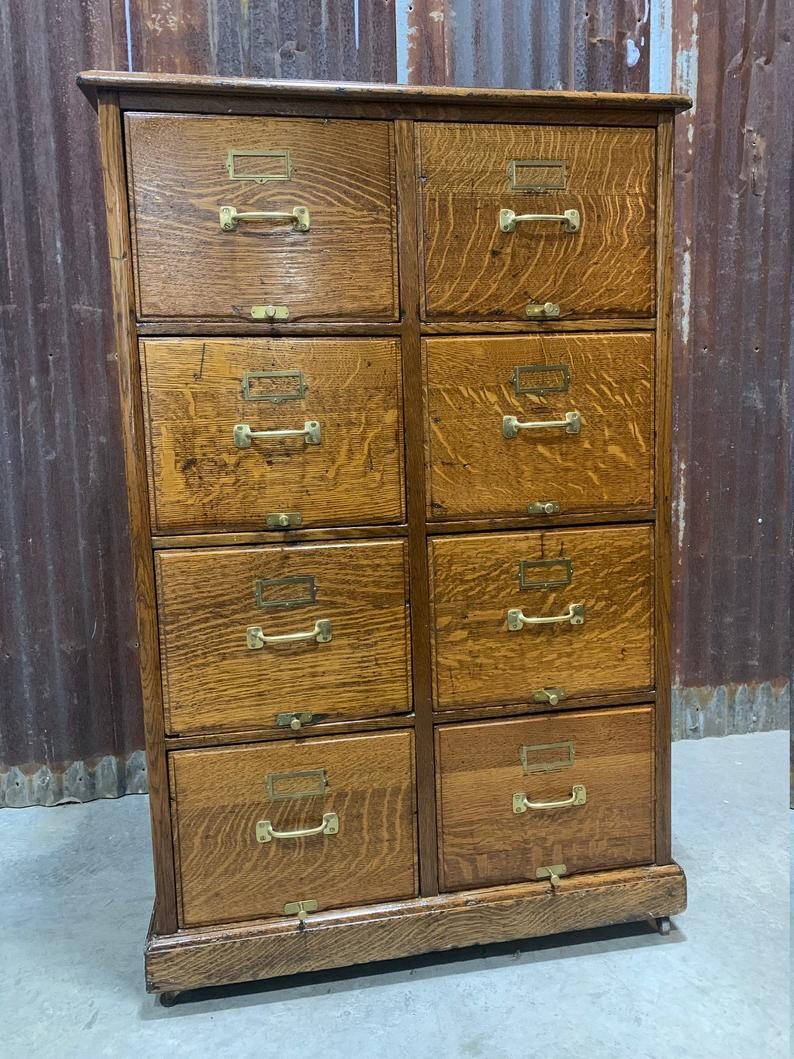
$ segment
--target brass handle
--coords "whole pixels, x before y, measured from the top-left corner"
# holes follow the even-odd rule
[[[531,421],[521,422],[514,416],[503,416],[503,434],[505,438],[516,438],[519,431],[539,429],[562,428],[569,434],[579,434],[581,427],[581,417],[578,411],[565,412],[565,418],[561,420]]]
[[[303,429],[278,429],[255,431],[247,424],[236,424],[233,429],[233,440],[236,447],[242,449],[250,448],[253,440],[259,439],[278,438],[303,437],[306,444],[321,445],[321,427],[318,421],[305,421]]]
[[[561,224],[565,232],[574,233],[579,230],[581,223],[579,211],[575,209],[566,210],[561,214],[530,214],[518,215],[511,209],[499,209],[499,224],[502,231],[507,233],[515,231],[516,223],[521,222],[556,222]]]
[[[290,839],[307,837],[320,834],[331,835],[337,834],[339,830],[338,814],[331,812],[323,814],[322,823],[315,827],[298,829],[291,831],[276,831],[269,820],[258,821],[256,825],[256,839],[261,843],[269,842],[273,839]]]
[[[561,615],[549,616],[526,616],[521,609],[509,609],[507,613],[507,623],[509,631],[518,631],[525,625],[538,625],[560,623],[569,623],[573,625],[583,625],[585,621],[585,604],[574,603],[569,605],[567,612]]]
[[[246,640],[248,648],[253,650],[260,649],[269,644],[289,643],[314,640],[318,643],[326,643],[332,641],[332,631],[331,620],[321,619],[316,621],[313,629],[309,631],[282,634],[266,635],[260,626],[254,626],[246,628]]]
[[[513,813],[521,814],[528,810],[536,810],[541,811],[572,807],[586,804],[586,787],[582,785],[574,785],[570,796],[559,801],[541,802],[532,802],[525,793],[517,793],[513,795]]]
[[[288,211],[238,211],[234,206],[220,206],[219,211],[219,222],[222,231],[226,232],[235,231],[240,221],[278,220],[287,219],[291,221],[295,231],[302,232],[310,231],[310,217],[308,208],[303,206],[296,206]]]

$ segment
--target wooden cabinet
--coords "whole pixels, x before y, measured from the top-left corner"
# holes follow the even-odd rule
[[[653,917],[662,923],[685,907],[685,879],[670,849],[670,375],[673,121],[683,97],[364,86],[90,73],[80,79],[98,109],[104,169],[152,818],[156,899],[146,956],[147,988],[162,993]]]

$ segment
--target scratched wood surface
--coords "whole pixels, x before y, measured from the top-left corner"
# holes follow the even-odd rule
[[[310,916],[303,931],[297,928],[294,918],[184,932],[169,938],[150,936],[146,950],[147,988],[153,992],[259,979],[371,961],[376,954],[378,959],[393,959],[419,953],[493,943],[627,922],[646,922],[648,917],[675,915],[686,908],[686,880],[679,866],[674,864],[584,874],[562,879],[557,892],[544,882],[525,883]]]
[[[253,304],[287,305],[291,319],[395,319],[398,311],[392,131],[390,123],[307,119],[130,114],[126,116],[127,148],[134,234],[139,315],[146,318],[194,316],[249,320]],[[289,150],[292,166],[290,180],[231,180],[225,166],[230,147],[240,150]],[[310,231],[298,232],[289,220],[241,221],[234,232],[220,229],[219,208],[222,204],[243,211],[291,211],[296,204],[309,208]],[[276,159],[262,161],[263,172],[276,172]],[[242,171],[251,173],[256,159],[243,160]]]
[[[155,531],[262,529],[268,512],[298,511],[304,526],[394,523],[404,520],[401,371],[399,341],[383,339],[148,340],[141,343],[152,521]],[[233,444],[233,425],[245,422],[252,430],[301,429],[306,421],[320,422],[321,444],[306,444],[303,438],[254,439],[250,448],[240,449]],[[249,372],[293,372],[291,376],[248,377]],[[300,398],[273,401],[272,397],[299,392]],[[248,399],[241,386],[246,377]]]
[[[429,319],[446,317],[526,319],[526,304],[552,302],[560,305],[560,318],[608,316],[648,317],[654,313],[654,133],[653,129],[519,126],[452,123],[420,123],[417,128],[424,246],[424,313]],[[514,160],[542,160],[566,163],[566,189],[539,193],[512,189],[508,169]],[[576,208],[582,217],[580,231],[567,234],[558,223],[519,222],[512,234],[499,229],[499,210],[505,208],[520,214],[558,214]],[[521,180],[527,183],[529,170],[522,170]]]
[[[649,334],[610,334],[600,335],[538,335],[515,338],[478,337],[434,338],[424,341],[427,421],[428,518],[434,519],[512,516],[526,514],[529,501],[554,500],[560,503],[561,513],[611,510],[653,503],[653,336]],[[502,416],[513,415],[520,421],[562,421],[569,410],[581,414],[581,432],[573,435],[557,428],[527,430],[510,439],[503,437]],[[557,387],[559,392],[517,394],[517,390]]]
[[[434,700],[439,709],[531,701],[534,691],[546,687],[562,687],[568,695],[592,695],[611,690],[644,689],[653,686],[653,527],[636,525],[569,530],[541,530],[519,533],[430,538],[433,616]],[[519,563],[567,559],[572,565],[570,583],[553,588],[519,587]],[[526,616],[564,615],[571,603],[585,604],[585,624],[574,626],[567,622],[508,630],[506,618],[508,608],[521,608]],[[524,582],[566,579],[566,566],[559,564],[525,568]]]
[[[188,926],[283,915],[286,902],[314,899],[321,910],[415,896],[417,892],[416,841],[412,732],[403,732],[291,742],[228,749],[179,751],[171,755],[176,843],[180,870],[180,924]],[[338,816],[338,834],[256,841],[256,822],[268,819],[276,831],[283,832],[315,827],[331,811]],[[317,789],[317,777],[285,774],[318,770],[323,772],[328,786],[321,795],[307,793]],[[278,798],[269,798],[266,785],[270,776]]]
[[[533,880],[539,867],[564,863],[569,873],[630,866],[653,862],[654,845],[652,709],[627,707],[615,710],[579,712],[504,721],[444,726],[437,729],[440,868],[443,887],[450,890]],[[533,802],[556,802],[570,797],[573,785],[585,786],[586,803],[557,809],[513,812],[513,794],[520,793]],[[525,752],[527,771],[519,755]]]
[[[251,727],[275,727],[277,712],[308,711],[322,718],[343,719],[407,712],[411,705],[410,644],[405,541],[367,543],[157,551],[156,563],[166,727],[171,734]],[[311,630],[319,619],[331,620],[333,638],[328,642],[304,641],[268,645],[257,650],[247,647],[246,628],[259,625],[267,636]],[[257,582],[287,577],[314,578],[315,601],[290,607],[269,605],[310,595],[308,583],[284,586],[260,585],[257,599]]]

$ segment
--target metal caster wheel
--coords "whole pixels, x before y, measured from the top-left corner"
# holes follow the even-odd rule
[[[174,1006],[177,1002],[180,995],[179,992],[173,991],[167,991],[159,993],[159,1001],[160,1005],[167,1008]]]
[[[658,932],[661,936],[666,936],[670,934],[671,930],[671,921],[669,917],[663,917],[665,916],[656,918],[656,924]]]

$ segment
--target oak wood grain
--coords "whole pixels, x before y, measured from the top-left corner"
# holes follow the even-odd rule
[[[651,688],[654,682],[653,635],[653,532],[647,525],[429,538],[433,609],[434,699],[437,709],[525,702],[543,687],[562,687],[568,695],[596,695],[601,692]],[[571,583],[553,588],[520,588],[519,563],[567,559],[572,565]],[[508,608],[521,608],[526,617],[563,615],[573,602],[585,605],[585,624],[574,626],[567,622],[508,630],[506,619]],[[564,566],[526,568],[525,582],[565,578]]]
[[[402,522],[405,512],[403,483],[400,344],[393,339],[152,339],[141,342],[153,527],[159,532],[236,528],[264,528],[267,512],[300,511],[305,526]],[[303,437],[254,439],[248,449],[234,447],[233,427],[246,422],[252,430],[301,429],[306,421],[320,422],[321,444],[306,444]],[[241,385],[250,373],[294,372],[290,377],[251,378],[248,382],[250,397],[245,398]],[[261,399],[303,390],[302,398],[276,401]]]
[[[672,566],[672,454],[673,424],[672,420],[673,388],[672,374],[673,294],[674,188],[673,184],[674,138],[673,122],[661,114],[657,135],[657,282],[660,310],[656,339],[656,466],[655,586],[656,590],[655,630],[657,689],[656,724],[656,859],[659,864],[671,861],[671,721],[672,665],[671,660]]]
[[[654,131],[650,129],[537,127],[450,123],[420,123],[418,127],[425,275],[423,310],[424,317],[509,318],[526,320],[527,303],[559,303],[561,318],[600,316],[648,317],[654,314]],[[508,169],[513,160],[563,161],[567,167],[567,189],[538,193],[512,189]],[[514,232],[506,234],[499,229],[499,209],[511,209],[517,214],[558,214],[575,207],[582,217],[579,231],[567,234],[558,223],[518,223]]]
[[[139,316],[151,318],[196,315],[229,319],[250,319],[251,305],[268,304],[288,305],[291,319],[397,319],[397,280],[392,135],[390,123],[305,119],[132,114],[126,116],[130,192],[136,243],[136,268]],[[291,179],[258,183],[229,179],[225,166],[229,148],[242,150],[289,149],[293,167]],[[284,211],[299,205],[309,208],[311,230],[299,233],[288,220],[240,222],[236,231],[221,231],[218,210],[223,204],[244,211]]]
[[[228,749],[179,751],[172,754],[175,839],[180,855],[180,925],[191,926],[254,918],[283,917],[285,903],[313,899],[322,910],[415,896],[417,889],[413,747],[411,731],[297,741]],[[268,819],[276,831],[285,832],[314,827],[332,811],[338,818],[338,834],[256,841],[256,822]],[[328,785],[322,794],[305,794],[318,788],[316,778],[288,774],[323,770]],[[275,792],[304,796],[270,798],[266,788],[268,777],[274,777]]]
[[[615,333],[603,335],[432,338],[424,340],[427,416],[428,519],[445,519],[526,515],[528,501],[558,500],[562,513],[622,509],[633,505],[650,506],[653,501],[653,335]],[[558,428],[526,430],[509,439],[503,435],[502,416],[513,416],[523,422],[563,421],[568,410],[581,413],[581,432],[572,435]],[[564,392],[536,394],[516,390],[565,386]]]
[[[420,891],[424,897],[438,893],[434,747],[432,720],[432,685],[430,639],[430,611],[425,522],[425,478],[423,462],[424,415],[419,321],[418,220],[417,187],[414,172],[415,140],[413,123],[398,120],[395,124],[395,156],[398,174],[400,281],[400,298],[403,314],[402,352],[404,384],[409,567],[410,573],[413,702],[415,713]]]
[[[410,640],[406,546],[402,540],[365,543],[158,551],[156,556],[166,727],[170,733],[209,732],[253,727],[274,728],[278,712],[308,711],[324,719],[342,719],[408,712],[411,706]],[[288,577],[314,578],[315,602],[291,607],[258,605],[256,583]],[[246,628],[257,625],[269,636],[312,630],[319,619],[331,620],[332,640],[321,644],[314,640],[272,644],[254,650],[247,646]],[[261,585],[260,598],[270,603],[307,595],[308,585]]]
[[[538,867],[564,863],[569,873],[649,863],[653,860],[653,716],[649,707],[626,707],[619,709],[544,715],[524,719],[444,726],[437,729],[440,860],[442,887],[455,890],[535,879]],[[519,792],[534,802],[555,802],[569,797],[574,784],[586,787],[586,804],[557,809],[513,813],[513,796]],[[525,772],[520,756],[523,747],[526,753],[530,771]],[[570,765],[565,745],[572,743],[574,759]],[[542,772],[538,766],[556,766]]]
[[[103,86],[119,90],[166,91],[171,95],[204,93],[211,97],[226,96],[281,98],[294,105],[296,101],[334,99],[352,103],[361,100],[377,100],[385,102],[408,100],[443,102],[452,101],[477,107],[485,102],[503,105],[513,104],[522,107],[542,106],[555,109],[586,108],[595,116],[603,108],[637,109],[686,109],[693,103],[687,95],[664,93],[536,90],[483,87],[434,86],[305,80],[286,80],[208,75],[89,70],[81,72],[77,79],[79,86],[91,91]]]
[[[562,881],[558,890],[553,892],[547,883],[526,883],[308,917],[304,930],[285,920],[202,931],[184,931],[170,937],[150,936],[146,951],[147,988],[151,991],[175,990],[269,978],[353,964],[525,938],[678,914],[686,907],[686,879],[677,864],[579,875]]]
[[[136,606],[137,642],[143,712],[155,882],[154,928],[164,935],[176,929],[176,900],[167,768],[163,740],[164,728],[153,560],[149,542],[150,528],[144,448],[144,417],[134,324],[134,293],[130,269],[131,251],[120,113],[115,93],[99,92],[98,107],[101,161],[105,198],[121,420],[122,441],[127,485],[129,528]]]

